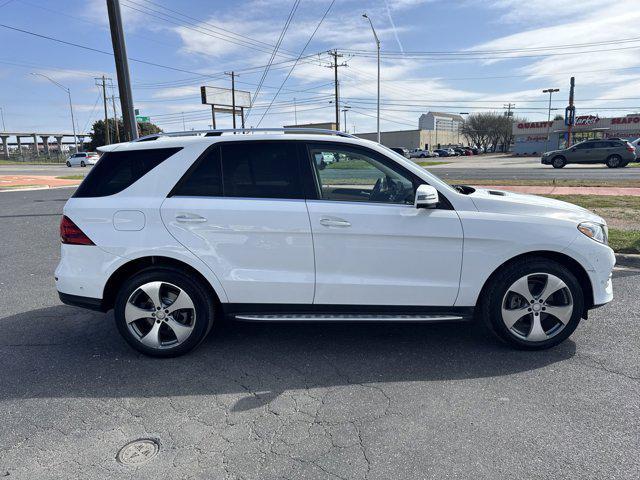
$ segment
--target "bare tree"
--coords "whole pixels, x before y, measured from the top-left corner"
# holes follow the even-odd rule
[[[481,112],[470,115],[462,125],[461,132],[472,143],[487,150],[491,147],[494,152],[499,148],[504,152],[508,151],[510,145],[513,140],[512,125],[514,121],[519,122],[524,120],[512,117],[508,117],[503,114],[496,112]]]

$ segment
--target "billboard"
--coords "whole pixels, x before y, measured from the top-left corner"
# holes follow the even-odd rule
[[[232,94],[232,90],[218,87],[201,86],[201,94],[202,104],[232,107],[233,103]],[[235,108],[249,108],[251,105],[251,95],[249,91],[235,90]]]

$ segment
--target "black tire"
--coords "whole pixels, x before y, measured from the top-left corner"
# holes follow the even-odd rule
[[[81,161],[80,164],[81,167],[86,167],[86,163],[83,161]]]
[[[216,308],[216,303],[209,290],[198,280],[182,272],[181,270],[169,267],[145,269],[124,282],[117,295],[114,307],[114,314],[116,325],[120,333],[131,347],[144,354],[155,357],[175,357],[188,353],[202,343],[213,326]],[[195,308],[195,318],[192,331],[183,342],[173,347],[152,348],[142,344],[137,336],[128,328],[124,312],[129,297],[142,285],[158,281],[166,282],[178,287],[188,294],[192,301]]]
[[[610,168],[619,168],[623,166],[622,158],[618,155],[612,155],[607,158],[606,163],[607,167]]]
[[[66,165],[67,167],[71,167],[71,163],[68,161],[67,160]]]
[[[533,257],[508,264],[493,276],[483,290],[478,305],[480,319],[491,332],[501,340],[514,347],[525,350],[541,350],[550,348],[557,345],[567,339],[576,329],[582,317],[584,310],[584,294],[578,280],[567,268],[552,260],[539,257]],[[531,342],[521,339],[508,329],[502,319],[502,303],[510,286],[523,276],[538,272],[552,274],[564,281],[571,294],[573,302],[573,311],[570,319],[566,326],[554,336],[547,340],[536,342]]]
[[[557,156],[552,159],[552,166],[555,168],[562,168],[566,165],[566,161],[564,157],[560,156]]]

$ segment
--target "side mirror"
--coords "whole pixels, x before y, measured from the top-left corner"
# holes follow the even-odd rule
[[[415,197],[415,208],[435,208],[439,201],[439,197],[438,192],[434,187],[426,184],[423,184],[418,186]]]

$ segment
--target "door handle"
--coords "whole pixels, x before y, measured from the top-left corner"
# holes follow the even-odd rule
[[[185,223],[200,223],[205,222],[208,220],[207,219],[199,215],[193,214],[180,214],[175,216],[175,218],[178,222]]]
[[[320,220],[320,224],[324,226],[331,227],[350,227],[351,223],[345,220],[337,218],[321,218]]]

